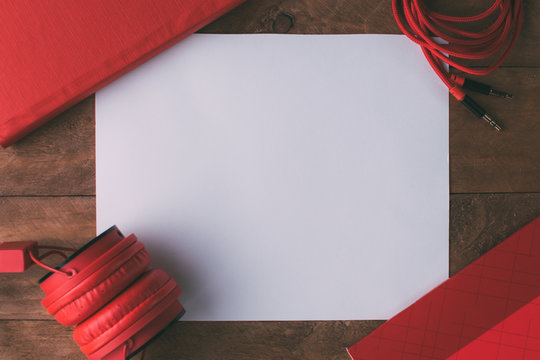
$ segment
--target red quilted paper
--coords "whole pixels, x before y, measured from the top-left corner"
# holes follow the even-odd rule
[[[15,0],[1,0],[0,8],[0,145],[7,146],[102,87],[210,22],[244,1],[239,0]]]
[[[382,325],[348,350],[353,360],[492,360],[540,360],[540,221],[539,217],[445,282],[420,299],[415,303]]]

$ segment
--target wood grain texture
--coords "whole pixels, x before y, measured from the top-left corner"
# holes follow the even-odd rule
[[[540,153],[539,114],[540,18],[540,1],[526,0],[524,27],[516,48],[502,68],[484,80],[515,94],[515,100],[509,101],[473,96],[507,128],[500,135],[469,114],[458,102],[450,101],[450,184],[452,193],[450,204],[450,273],[454,274],[540,214]],[[0,241],[21,240],[37,240],[46,244],[81,246],[95,235],[95,172],[94,99],[93,95],[10,148],[0,150]],[[149,346],[146,359],[305,359],[316,360],[349,359],[344,350],[380,325],[382,321],[336,321],[332,322],[179,322]],[[248,0],[245,4],[205,28],[201,32],[222,33],[399,33],[391,14],[391,0]],[[45,272],[35,266],[23,274],[0,274],[0,360],[85,359],[72,339],[72,329],[63,327],[52,319],[40,305],[43,294],[36,282]],[[450,2],[446,0],[433,0],[428,3],[434,9],[456,15],[476,12],[490,4],[492,0]]]
[[[329,321],[323,322],[314,321],[310,322],[181,322],[175,325],[148,347],[146,358],[150,360],[155,359],[216,360],[228,359],[241,360],[264,359],[303,360],[307,359],[342,360],[350,359],[345,349],[375,329],[383,321]]]
[[[451,102],[451,151],[452,192],[480,192],[539,191],[539,165],[538,124],[539,70],[528,68],[512,69],[504,68],[485,78],[502,88],[514,92],[517,98],[511,101],[478,97],[475,98],[508,128],[502,135],[497,137],[479,121],[475,119],[459,104]],[[94,128],[95,120],[94,97],[93,95],[8,149],[0,149],[0,195],[95,195],[95,141]],[[252,0],[203,29],[204,32],[229,33],[285,32],[296,33],[394,33],[398,31],[391,14],[390,0],[379,1],[295,0],[286,1],[268,0],[256,1]],[[524,44],[515,49],[516,62],[508,61],[507,65],[531,66],[540,64],[527,60],[531,58],[540,61],[540,22],[533,20],[535,14],[540,16],[540,2],[525,1],[526,22],[521,37]],[[490,2],[484,0],[471,4],[438,0],[433,2],[433,7],[451,13],[460,14],[470,6],[472,11],[477,11]],[[516,181],[516,170],[523,175]]]
[[[0,241],[38,241],[45,245],[53,245],[79,248],[95,236],[95,197],[44,197],[28,198],[10,197],[8,198],[0,198]],[[43,294],[37,283],[38,279],[47,272],[37,266],[32,266],[26,273],[0,274],[0,319],[52,319],[38,302],[43,298]],[[60,257],[54,256],[44,262],[53,265],[61,261]]]
[[[255,359],[312,360],[350,360],[344,348],[375,329],[382,321],[341,321],[339,322],[220,322],[215,323],[195,322],[177,322],[147,347],[145,360],[251,360]],[[0,322],[0,360],[40,360],[49,359],[82,360],[86,359],[73,340],[70,328],[65,328],[53,321],[15,321],[5,320]],[[134,360],[141,358],[137,356]]]
[[[195,359],[199,360],[228,359],[349,359],[343,349],[359,340],[379,325],[382,321],[338,321],[334,322],[181,322],[175,325],[154,343],[148,347],[147,359]],[[36,282],[45,272],[34,266],[29,272],[22,274],[0,274],[0,320],[0,345],[0,359],[40,359],[39,355],[46,351],[52,359],[82,359],[69,331],[55,322],[40,305],[43,294]],[[455,273],[540,214],[540,194],[465,194],[451,196],[450,219],[450,273]],[[94,197],[41,197],[37,198],[0,198],[0,239],[34,239],[51,244],[80,246],[95,235]],[[14,340],[9,347],[2,344],[1,339],[20,339],[24,337],[26,342]],[[53,342],[58,345],[52,349],[49,343]]]
[[[504,192],[540,192],[540,116],[540,68],[505,68],[487,76],[482,77],[481,81],[514,94],[514,99],[509,100],[471,93],[472,97],[491,114],[493,118],[502,125],[504,130],[499,132],[493,129],[484,121],[475,117],[461,104],[451,97],[450,104],[450,180],[452,193]]]
[[[213,33],[270,33],[274,32],[296,34],[350,34],[354,33],[399,34],[399,29],[394,20],[392,12],[391,0],[371,1],[329,0],[248,0],[246,3],[204,28],[200,32]],[[540,2],[533,0],[524,0],[524,22],[522,31],[514,50],[504,64],[506,66],[540,66],[540,24],[537,20],[540,16]],[[459,16],[476,14],[486,9],[492,4],[494,0],[463,1],[431,0],[425,3],[434,10],[446,14]],[[283,20],[283,16],[295,19],[292,23]],[[284,23],[291,25],[276,27],[276,23]],[[489,63],[485,61],[476,64],[480,65]]]
[[[64,327],[54,321],[20,321],[0,320],[0,360],[55,360],[59,359],[72,360],[83,360],[87,358],[79,350],[72,338],[72,329]]]
[[[471,94],[495,118],[504,126],[504,131],[499,133],[492,129],[482,120],[475,118],[462,104],[450,99],[450,168],[452,193],[507,192],[540,192],[540,101],[540,68],[503,68],[482,79],[496,87],[514,93],[514,99],[510,100]],[[95,195],[94,101],[91,97],[10,148],[0,151],[0,195]]]
[[[7,149],[0,148],[0,196],[11,195],[91,195],[95,193],[95,173],[94,96],[91,96],[60,115]]]
[[[450,207],[450,275],[452,276],[515,232],[540,215],[540,193],[534,194],[460,194],[451,196]]]

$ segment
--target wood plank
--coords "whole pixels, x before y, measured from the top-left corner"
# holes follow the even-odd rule
[[[86,358],[80,351],[72,338],[72,329],[64,327],[55,321],[16,321],[2,320],[0,323],[0,358],[3,360],[41,360],[45,359],[56,360],[64,359],[75,360],[85,360]]]
[[[450,274],[453,275],[463,268],[540,215],[540,193],[533,194],[466,194],[452,195],[450,203]]]
[[[348,359],[342,348],[359,340],[382,322],[337,321],[333,322],[183,322],[176,324],[148,349],[148,359],[178,358],[195,359],[220,359],[224,358],[245,359]],[[26,321],[31,319],[44,320],[52,319],[39,304],[43,294],[35,281],[45,272],[35,267],[25,274],[0,274],[0,320],[0,345],[0,351],[6,359],[36,359],[46,351],[54,359],[78,359],[77,347],[71,340],[70,332],[53,321]],[[540,194],[465,194],[451,196],[450,219],[450,270],[453,274],[540,214]],[[0,240],[34,239],[52,244],[80,246],[94,236],[94,197],[50,197],[46,198],[0,198]],[[58,344],[53,348],[48,347],[50,343]]]
[[[450,206],[450,272],[453,274],[540,214],[540,194],[474,194],[452,195]],[[16,198],[0,198],[0,241],[37,240],[44,244],[79,247],[95,236],[95,197],[54,197]],[[39,302],[44,295],[36,282],[46,271],[34,266],[23,274],[0,274],[0,319],[50,319],[49,315],[44,311]],[[50,264],[54,264],[52,257]]]
[[[0,198],[0,241],[25,241],[34,240],[46,245],[69,246],[77,248],[83,245],[95,236],[95,197],[50,197],[24,198],[12,197]],[[44,296],[36,281],[47,272],[38,266],[32,266],[26,273],[0,274],[0,319],[52,319],[40,305],[40,301]],[[44,261],[52,266],[63,259],[56,256]]]
[[[514,93],[514,99],[510,100],[470,93],[473,98],[490,113],[492,117],[502,124],[504,131],[498,132],[493,129],[484,121],[475,117],[461,104],[452,98],[450,102],[450,180],[452,193],[501,192],[540,192],[540,123],[537,118],[540,111],[540,69],[506,68],[482,78],[482,81],[503,90]]]
[[[93,195],[95,191],[95,157],[94,112],[94,96],[91,96],[68,110],[7,149],[0,149],[0,196],[5,195]]]
[[[452,105],[452,121],[462,119],[453,126],[451,152],[455,149],[460,152],[453,159],[452,173],[467,173],[464,177],[458,177],[452,191],[459,192],[520,191],[539,191],[530,181],[538,179],[538,147],[535,146],[538,128],[534,123],[538,108],[538,69],[501,69],[491,76],[501,86],[514,91],[518,97],[512,104],[479,99],[481,103],[486,103],[511,131],[506,133],[503,140],[493,140],[492,134],[476,121],[467,121],[472,118],[459,106],[457,114],[453,113],[456,104]],[[93,95],[8,149],[0,149],[0,195],[95,195],[94,104]],[[267,0],[263,1],[249,1],[241,7],[205,28],[204,32],[232,33],[273,32],[316,33],[396,33],[397,29],[391,16],[390,0],[375,2],[323,1],[294,0],[288,1]],[[529,56],[540,61],[540,48],[536,46],[540,37],[540,27],[532,20],[540,11],[540,2],[526,1],[527,20],[523,35],[525,46],[516,50],[516,58],[524,61],[508,62],[508,65],[531,66],[540,66],[528,60]],[[516,181],[500,174],[503,159],[513,170],[520,171],[524,176]],[[525,130],[518,134],[514,132],[517,125],[530,128],[532,123],[535,132]],[[449,10],[447,2],[438,0],[434,6]],[[486,150],[497,144],[498,157]],[[476,142],[468,140],[479,136],[482,141]],[[509,121],[507,114],[514,114],[514,121]],[[523,156],[525,160],[514,161],[519,156]],[[475,131],[467,137],[467,130]],[[495,171],[499,176],[493,177]]]
[[[483,121],[476,118],[462,105],[450,99],[450,157],[451,193],[504,192],[540,192],[540,125],[536,119],[540,111],[540,81],[540,69],[518,68],[503,68],[482,80],[497,87],[514,93],[514,99],[509,100],[470,94],[506,128],[501,134],[493,130]],[[0,151],[0,195],[69,195],[74,194],[95,195],[94,117],[94,99],[91,97],[12,147]]]
[[[451,190],[456,193],[538,191],[540,175],[539,126],[535,121],[539,108],[538,69],[502,69],[487,78],[493,84],[515,92],[516,97],[512,102],[474,97],[508,128],[497,137],[478,120],[471,117],[461,105],[451,101],[450,147],[451,157]],[[147,359],[181,358],[186,359],[349,359],[343,348],[356,342],[382,322],[348,321],[342,322],[184,322],[175,325],[148,348]],[[0,149],[0,195],[95,195],[94,138],[94,100],[92,96],[7,150]],[[390,0],[353,2],[342,0],[252,0],[205,28],[202,32],[233,33],[276,32],[284,33],[398,33],[391,14]],[[38,302],[44,296],[35,281],[45,272],[35,267],[24,274],[0,274],[0,359],[7,359],[52,359],[85,359],[71,337],[71,329],[63,327],[52,320]],[[459,194],[451,196],[450,233],[450,273],[455,273],[535,217],[540,213],[540,194]],[[95,235],[95,199],[91,197],[48,197],[42,198],[0,197],[0,241],[35,239],[50,244],[80,246]],[[540,2],[529,0],[525,2],[525,25],[517,47],[504,65],[540,67],[539,26]],[[472,3],[435,0],[431,6],[449,13],[462,14],[464,5],[476,11],[492,0],[484,0]]]
[[[374,1],[318,0],[251,0],[204,28],[200,32],[213,33],[272,33],[311,34],[343,34],[352,33],[399,34],[400,31],[393,18],[391,0]],[[540,13],[540,2],[532,0],[524,0],[524,23],[520,37],[513,51],[504,64],[506,66],[540,66],[540,49],[537,45],[540,41],[540,27],[537,20]],[[494,2],[491,0],[450,2],[446,0],[433,0],[428,3],[431,9],[446,14],[459,16],[476,14],[488,8]],[[489,63],[485,61],[475,64],[479,65]]]
[[[383,321],[330,321],[324,322],[314,321],[312,322],[181,322],[175,325],[148,347],[147,354],[148,359],[217,359],[224,359],[247,360],[256,359],[319,360],[350,360],[345,348],[350,346],[374,330]]]
[[[214,323],[198,322],[177,322],[147,347],[145,360],[179,359],[208,360],[226,359],[243,360],[261,359],[314,360],[345,360],[350,359],[346,352],[345,348],[375,329],[382,321],[345,321],[341,322],[218,322]],[[47,354],[47,359],[86,360],[72,338],[71,329],[63,327],[54,321],[13,321],[5,320],[0,322],[0,356],[2,360],[44,360],[43,354]],[[133,359],[140,359],[140,354]]]

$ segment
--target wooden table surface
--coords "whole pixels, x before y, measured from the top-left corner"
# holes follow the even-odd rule
[[[516,47],[502,68],[484,78],[486,82],[513,93],[515,99],[509,100],[474,96],[506,129],[498,133],[470,114],[456,101],[450,99],[450,275],[455,273],[540,214],[540,27],[540,1],[524,0],[524,26]],[[0,150],[0,241],[35,240],[48,244],[80,246],[95,236],[95,176],[94,97],[91,96],[8,149]],[[350,359],[344,350],[378,326],[384,321],[317,321],[313,322],[179,322],[147,348],[146,359]],[[288,0],[251,0],[205,28],[201,32],[222,33],[400,33],[392,17],[390,0]],[[39,305],[43,295],[36,281],[45,272],[34,265],[26,274],[0,274],[0,359],[85,359],[71,337],[72,329],[62,327]],[[427,1],[431,7],[455,15],[471,13],[486,8],[492,1]],[[400,96],[389,92],[388,97]]]

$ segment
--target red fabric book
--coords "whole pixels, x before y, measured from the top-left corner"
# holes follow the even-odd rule
[[[54,0],[37,1],[31,0],[2,0],[0,7],[0,146],[8,146],[58,114],[122,75],[238,5],[245,0]]]
[[[407,308],[347,350],[354,360],[474,360],[527,360],[540,359],[540,221],[539,217]]]

